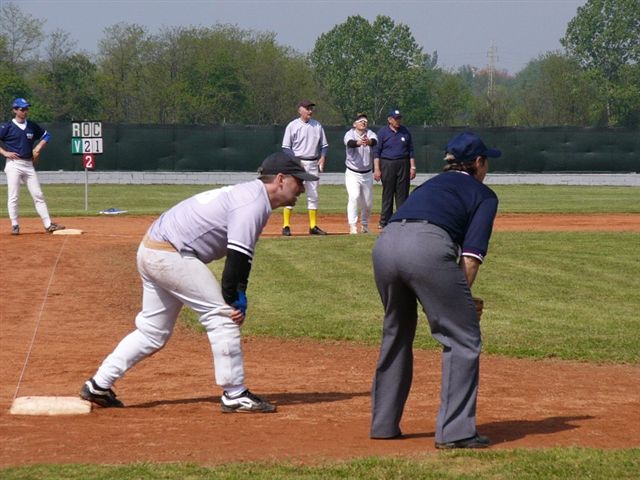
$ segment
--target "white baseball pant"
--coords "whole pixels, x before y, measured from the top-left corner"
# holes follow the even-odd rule
[[[131,368],[140,361],[163,347],[171,336],[180,310],[184,303],[199,315],[199,320],[206,329],[213,354],[216,383],[226,389],[234,388],[244,390],[244,367],[239,326],[230,319],[232,308],[226,304],[223,298],[220,285],[208,267],[195,256],[176,252],[152,249],[140,244],[137,255],[137,264],[143,285],[142,308],[135,320],[136,329],[124,338],[100,366],[94,378],[99,387],[109,388]]]
[[[373,172],[360,173],[347,169],[345,172],[345,184],[348,195],[348,202],[347,209],[348,223],[351,225],[356,225],[358,220],[358,213],[360,210],[361,216],[361,224],[368,227],[368,221],[372,210],[373,194],[372,196],[373,186]]]
[[[9,215],[12,225],[19,225],[19,195],[21,181],[26,184],[34,203],[36,211],[42,220],[45,228],[49,227],[51,222],[48,210],[32,160],[26,160],[16,159],[12,160],[7,158],[4,171],[6,172],[8,200],[7,205]]]
[[[307,199],[307,206],[308,210],[318,210],[318,189],[319,181],[304,181],[305,190]],[[301,163],[305,170],[312,175],[319,176],[319,167],[318,160],[302,160]],[[287,208],[292,209],[293,207],[288,206]]]

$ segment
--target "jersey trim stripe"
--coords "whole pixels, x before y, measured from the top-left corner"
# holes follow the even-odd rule
[[[251,258],[253,257],[253,253],[252,249],[244,245],[237,242],[233,242],[229,241],[226,248],[231,249],[237,251]]]
[[[484,262],[484,256],[478,253],[468,251],[464,251],[462,255],[464,256],[476,258],[478,260],[482,263]]]

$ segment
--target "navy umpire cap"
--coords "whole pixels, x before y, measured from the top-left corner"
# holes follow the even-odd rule
[[[502,153],[500,150],[487,148],[479,136],[471,132],[464,132],[457,135],[450,140],[446,148],[446,154],[451,154],[454,158],[447,156],[446,160],[451,163],[458,163],[473,162],[478,156],[493,157],[500,157]]]
[[[291,175],[304,181],[316,181],[320,179],[317,176],[307,173],[300,161],[287,155],[282,152],[276,152],[265,158],[258,170],[259,175],[276,175],[280,173],[286,175]]]
[[[22,98],[17,98],[13,101],[12,108],[27,108],[31,106],[27,101],[26,99]]]
[[[395,108],[394,108],[390,110],[388,114],[388,117],[397,118],[401,118],[402,116],[402,115],[399,109]]]

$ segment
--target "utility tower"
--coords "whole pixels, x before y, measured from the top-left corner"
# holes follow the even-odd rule
[[[495,73],[495,67],[497,60],[498,62],[497,48],[493,40],[492,41],[487,54],[488,60],[489,58],[488,67],[489,77],[487,93],[489,98],[493,98],[495,93],[494,77]]]

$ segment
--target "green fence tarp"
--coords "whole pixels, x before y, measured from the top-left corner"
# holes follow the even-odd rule
[[[269,154],[280,149],[285,125],[263,126],[220,125],[210,126],[170,125],[133,125],[104,123],[102,127],[103,153],[96,156],[96,171],[255,171],[262,160]],[[491,161],[491,172],[640,172],[640,130],[557,127],[536,129],[514,128],[472,129],[491,147],[501,148],[503,157]],[[444,149],[450,137],[466,128],[409,127],[413,137],[418,172],[433,173],[441,171]],[[71,154],[71,123],[65,124],[42,124],[53,136],[41,158],[40,169],[74,171],[83,169],[82,156]],[[326,171],[333,172],[344,171],[345,150],[342,138],[348,127],[324,126],[330,146]]]

